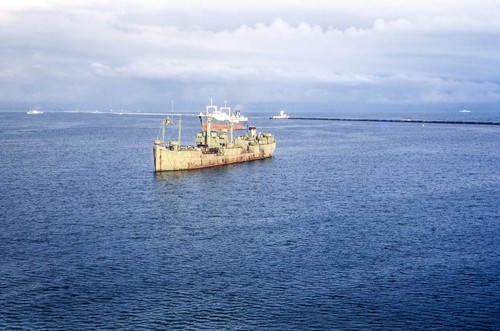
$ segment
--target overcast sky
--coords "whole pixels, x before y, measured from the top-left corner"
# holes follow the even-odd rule
[[[169,110],[172,99],[179,110],[200,110],[212,97],[220,104],[225,100],[252,109],[260,107],[372,109],[431,107],[496,107],[500,102],[500,0],[421,0],[412,2],[401,0],[354,0],[338,1],[316,0],[245,0],[241,1],[173,0],[68,1],[42,0],[0,0],[0,109],[26,109],[37,106],[47,109],[117,109],[148,111]]]

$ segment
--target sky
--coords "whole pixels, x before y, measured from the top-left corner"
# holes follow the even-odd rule
[[[389,0],[354,0],[338,1],[316,0],[182,0],[98,0],[30,0],[0,0],[0,109],[20,110],[36,107],[59,110],[90,109],[102,110],[155,111],[170,110],[173,101],[178,111],[200,110],[213,98],[215,103],[222,104],[225,100],[244,109],[322,109],[359,109],[480,108],[495,109],[500,103],[500,0],[421,0],[417,1]]]

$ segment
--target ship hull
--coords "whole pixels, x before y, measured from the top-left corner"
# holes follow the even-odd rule
[[[244,130],[247,123],[247,120],[229,120],[225,119],[223,120],[212,117],[211,122],[211,129],[214,130],[230,130],[230,126],[232,125],[233,126],[233,130]],[[202,115],[204,116],[199,116],[201,123],[201,127],[203,131],[207,131],[207,123],[206,116]]]
[[[260,144],[250,145],[243,148],[237,147],[220,149],[196,147],[186,147],[182,149],[175,150],[167,146],[159,145],[154,145],[153,150],[154,156],[155,172],[187,170],[206,168],[245,162],[265,159],[272,157],[274,151],[276,147],[276,142],[265,144]]]
[[[212,130],[230,130],[230,128],[229,124],[223,123],[212,123],[211,126]],[[235,124],[233,124],[233,130],[241,130],[245,129],[245,124],[237,123]],[[206,131],[207,129],[207,125],[205,122],[203,125],[203,122],[201,126],[203,131]]]

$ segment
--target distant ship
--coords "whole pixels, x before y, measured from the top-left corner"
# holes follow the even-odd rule
[[[469,113],[472,111],[464,109],[459,111],[461,113]]]
[[[40,110],[36,109],[34,109],[27,112],[28,115],[36,115],[43,114],[44,112]]]
[[[229,131],[225,129],[212,129],[212,123],[213,117],[208,111],[205,117],[206,121],[206,129],[201,132],[197,133],[195,139],[196,145],[192,146],[182,146],[180,142],[181,122],[180,117],[177,122],[178,128],[178,141],[164,142],[165,128],[173,123],[171,118],[167,117],[162,123],[161,132],[161,138],[154,141],[153,148],[155,172],[198,169],[264,159],[272,157],[276,147],[276,142],[274,136],[269,133],[257,133],[256,127],[249,127],[248,132],[244,135],[237,137],[233,140],[233,127],[231,124]]]
[[[213,100],[211,98],[211,104],[206,106],[205,113],[200,112],[199,116],[202,126],[202,130],[207,131],[207,116],[210,116],[212,121],[211,125],[213,130],[220,130],[224,129],[229,130],[231,125],[233,126],[232,130],[240,130],[244,129],[249,119],[241,114],[240,110],[236,110],[234,114],[231,113],[231,109],[225,102],[225,106],[219,108],[213,104]]]
[[[270,118],[272,119],[288,119],[289,117],[290,116],[286,115],[284,110],[280,110],[280,114],[279,115],[275,115]]]

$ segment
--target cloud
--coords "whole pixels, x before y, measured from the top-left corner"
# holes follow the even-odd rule
[[[200,0],[172,1],[42,1],[19,1],[14,4],[0,5],[0,83],[7,88],[0,90],[0,105],[20,105],[28,102],[83,105],[90,99],[102,98],[97,107],[114,107],[112,103],[127,103],[134,107],[141,105],[154,107],[174,97],[182,97],[184,103],[205,100],[214,94],[232,94],[250,102],[276,102],[288,98],[294,102],[323,102],[327,104],[339,99],[352,104],[358,103],[360,99],[380,104],[478,102],[494,103],[500,101],[499,75],[500,49],[496,46],[500,31],[500,19],[494,14],[500,7],[495,1],[481,0],[473,4],[468,1],[428,0],[402,5],[398,2],[376,0],[368,2],[359,0],[337,3],[326,1],[215,1],[207,3]]]

